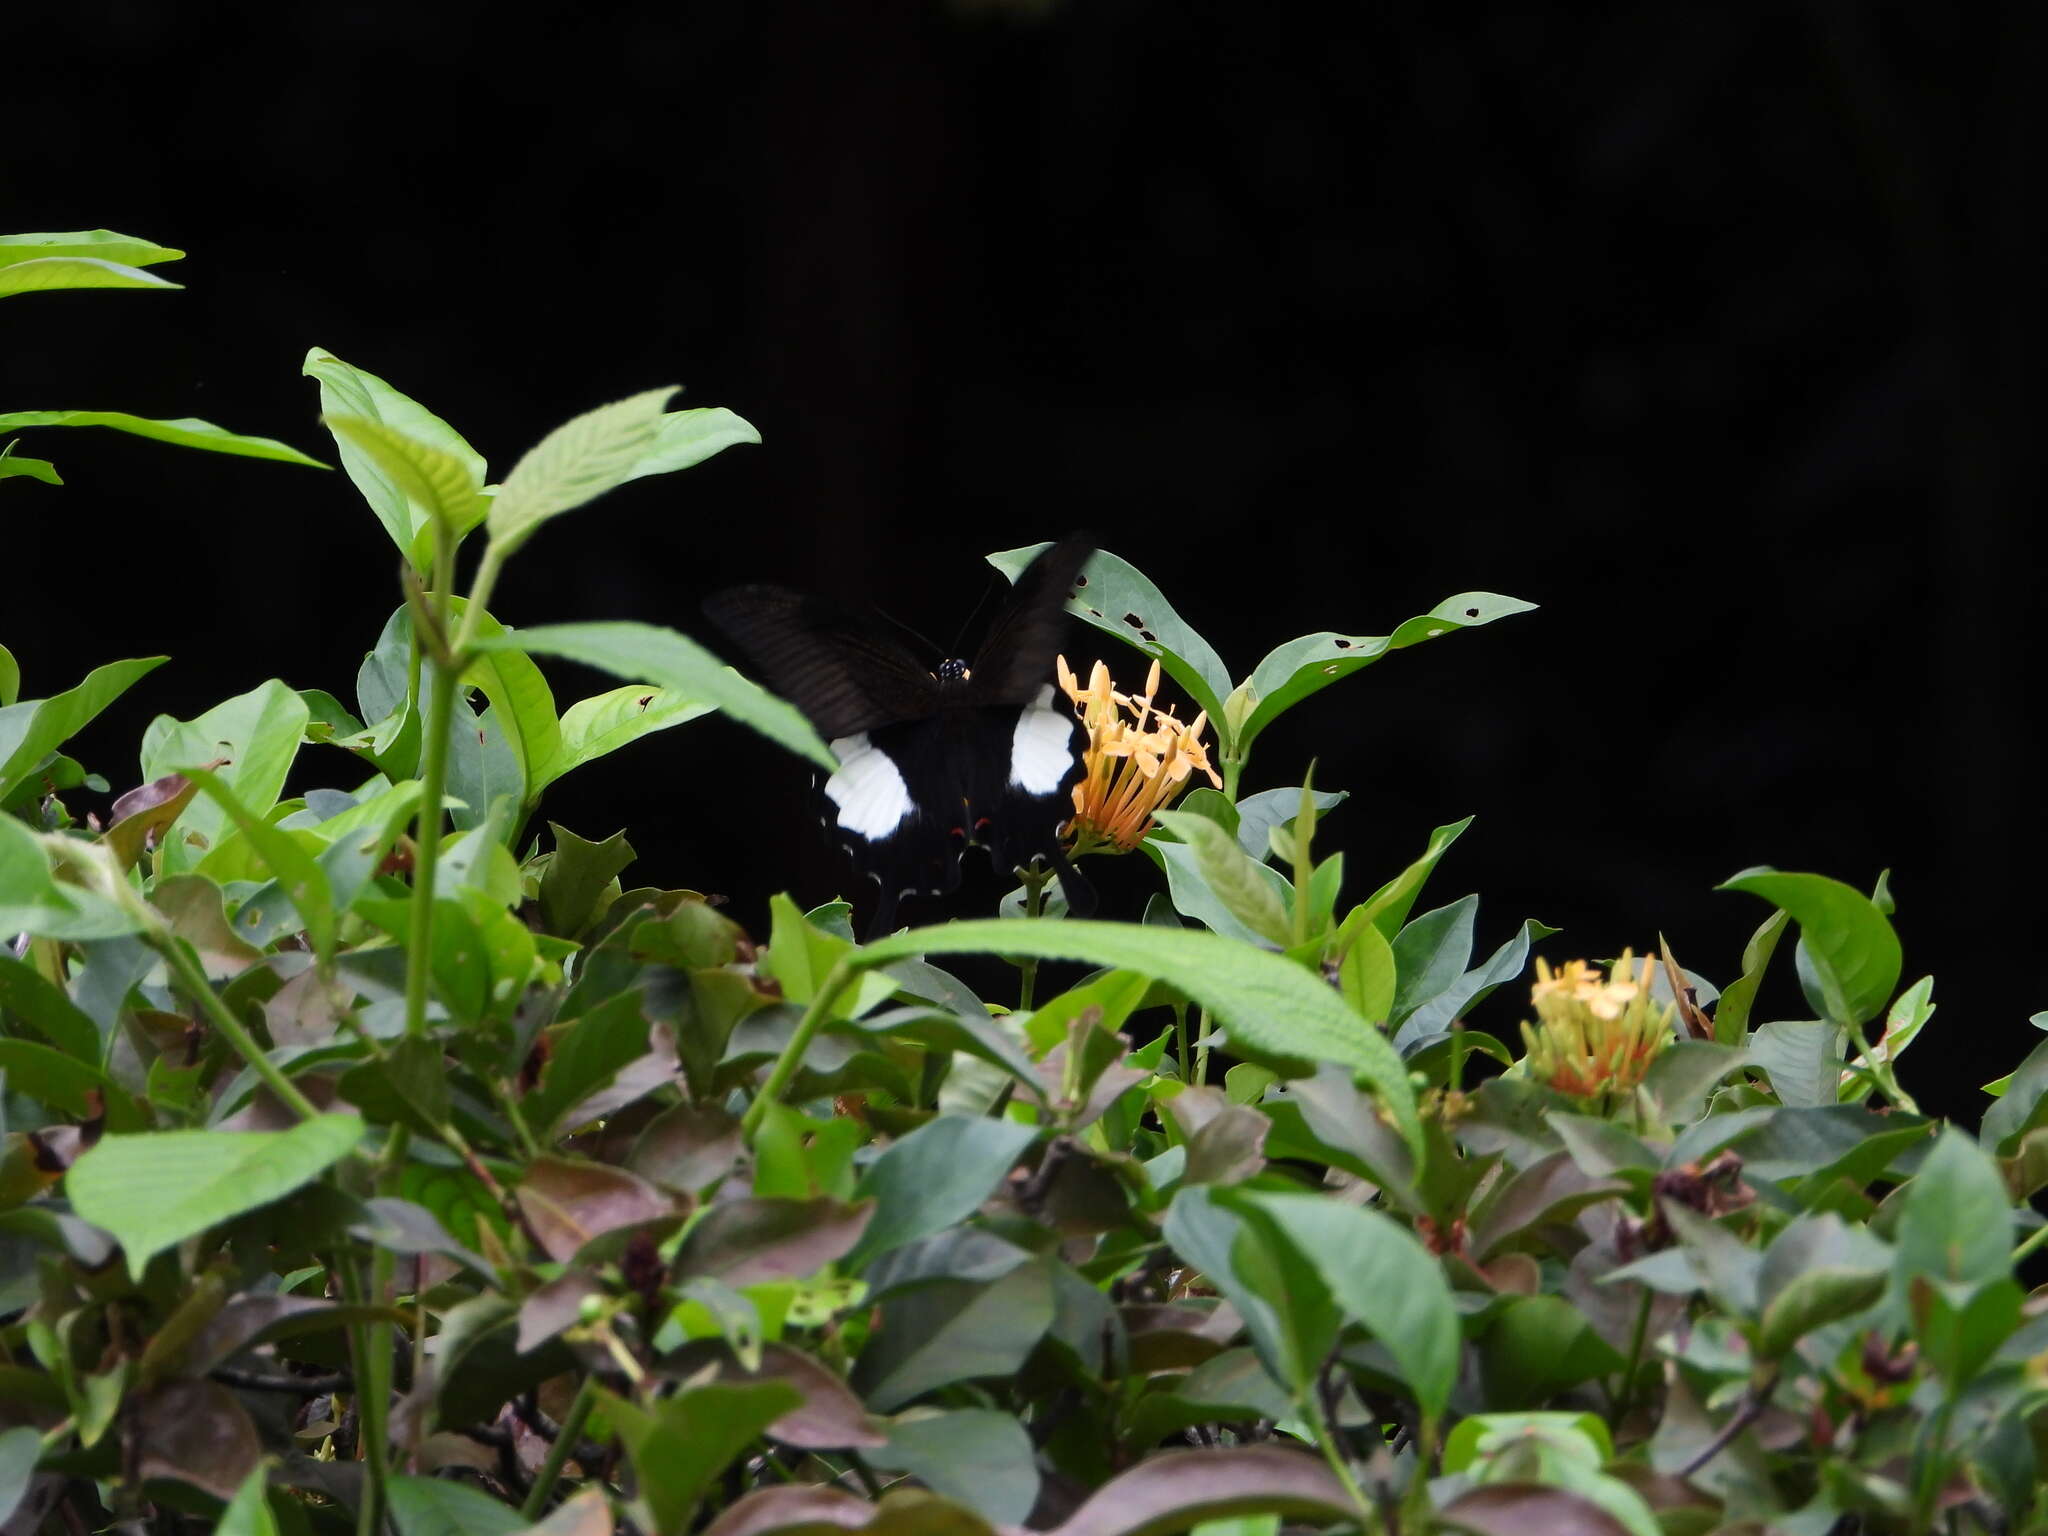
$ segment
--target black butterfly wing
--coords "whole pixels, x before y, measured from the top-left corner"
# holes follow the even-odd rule
[[[1034,699],[1043,686],[1051,682],[1065,618],[1065,605],[1093,549],[1091,540],[1065,539],[1046,548],[1022,571],[973,660],[969,689],[975,702],[998,704],[1024,704]]]
[[[743,649],[769,686],[795,704],[828,741],[851,736],[888,724],[929,715],[938,707],[939,686],[927,667],[869,622],[830,601],[774,586],[753,584],[716,593],[703,604],[707,615]]]

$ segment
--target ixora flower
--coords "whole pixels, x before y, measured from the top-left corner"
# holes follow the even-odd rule
[[[1218,789],[1222,785],[1199,738],[1208,721],[1204,711],[1188,724],[1153,703],[1160,684],[1160,663],[1153,661],[1142,694],[1130,695],[1115,690],[1107,666],[1097,660],[1084,690],[1063,656],[1057,659],[1057,677],[1088,731],[1083,777],[1073,790],[1074,816],[1068,828],[1074,858],[1089,852],[1129,852],[1137,846],[1151,826],[1153,813],[1173,802],[1199,770]]]
[[[1540,956],[1536,961],[1537,977],[1530,991],[1539,1022],[1520,1026],[1526,1047],[1525,1067],[1529,1076],[1566,1095],[1583,1099],[1630,1092],[1641,1082],[1650,1064],[1673,1037],[1674,1006],[1653,1003],[1650,996],[1651,960],[1646,956],[1636,971],[1631,950],[1624,950],[1610,977],[1581,959],[1568,961],[1554,973]]]

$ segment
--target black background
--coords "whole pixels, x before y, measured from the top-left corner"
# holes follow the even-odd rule
[[[2014,1064],[2047,997],[2040,934],[2034,535],[2039,493],[2043,9],[2027,4],[1250,7],[1169,0],[1001,0],[514,9],[447,0],[315,7],[85,6],[11,25],[3,224],[16,231],[111,227],[185,249],[180,292],[32,295],[0,309],[0,409],[101,408],[208,419],[332,458],[299,360],[315,344],[383,376],[456,424],[501,472],[544,430],[588,406],[670,380],[748,417],[766,439],[679,476],[636,483],[540,535],[493,603],[508,624],[624,616],[693,630],[706,592],[751,578],[865,593],[944,643],[985,593],[983,553],[1085,527],[1149,573],[1242,676],[1268,647],[1312,629],[1375,634],[1470,588],[1533,599],[1541,611],[1398,654],[1303,705],[1259,744],[1245,788],[1296,783],[1306,761],[1352,798],[1330,821],[1360,896],[1419,851],[1432,825],[1478,813],[1431,893],[1482,892],[1482,950],[1531,914],[1565,928],[1546,953],[1603,955],[1668,934],[1684,963],[1725,983],[1763,905],[1710,887],[1756,862],[1869,883],[1890,867],[1910,980],[1932,969],[1943,1013],[1906,1074],[1935,1108],[1976,1117],[1974,1085]],[[87,763],[124,788],[148,717],[192,714],[271,675],[352,698],[355,667],[396,600],[394,553],[343,477],[93,433],[36,432],[20,450],[56,459],[69,484],[6,486],[0,629],[40,696],[123,654],[173,654],[83,740]],[[804,771],[715,718],[654,738],[563,783],[543,811],[592,837],[629,827],[642,881],[727,891],[752,925],[775,887],[823,900],[845,881],[800,817]],[[1107,877],[1115,907],[1134,914],[1150,872],[1133,859]],[[347,782],[351,765],[307,751],[310,782]],[[554,667],[562,703],[608,681]],[[957,910],[987,909],[1000,887],[985,871]],[[1802,1012],[1787,976],[1763,1016]],[[1509,1027],[1520,1005],[1500,998],[1479,1019]]]

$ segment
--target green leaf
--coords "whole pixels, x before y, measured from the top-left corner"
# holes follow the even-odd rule
[[[332,885],[326,870],[292,835],[260,818],[244,805],[223,777],[189,765],[182,772],[215,802],[256,850],[296,912],[317,956],[323,965],[331,959],[337,938],[338,917]]]
[[[0,479],[18,477],[33,478],[52,485],[63,485],[62,478],[49,460],[14,455],[15,442],[10,441],[0,447]],[[13,702],[5,687],[0,687],[0,705]]]
[[[514,553],[543,522],[588,502],[634,476],[639,462],[654,452],[664,413],[662,407],[680,386],[666,386],[637,394],[579,415],[548,434],[514,465],[493,501],[486,520],[492,543],[503,557]]]
[[[1774,1021],[1759,1028],[1751,1038],[1748,1052],[1750,1065],[1765,1071],[1781,1103],[1793,1108],[1810,1108],[1837,1103],[1837,1086],[1844,1057],[1841,1026],[1827,1020]]]
[[[1741,873],[1718,888],[1750,892],[1778,906],[1800,924],[1801,940],[1816,972],[1828,1017],[1839,1024],[1860,1025],[1884,1010],[1898,982],[1903,958],[1897,934],[1875,903],[1854,888],[1824,876],[1760,870]]]
[[[104,710],[138,680],[169,659],[159,656],[117,662],[94,669],[78,686],[48,699],[17,701],[0,708],[0,799],[5,799],[43,760]]]
[[[2018,1068],[2007,1077],[1996,1101],[1984,1112],[1981,1128],[1982,1144],[2002,1156],[2011,1153],[2018,1140],[2029,1131],[2048,1122],[2048,1041],[2043,1041],[2032,1050]]]
[[[0,263],[0,297],[29,292],[74,289],[178,289],[184,286],[126,264],[94,257],[76,256],[49,256]]]
[[[419,544],[422,531],[431,526],[452,548],[466,530],[475,526],[483,514],[482,463],[420,441],[384,422],[351,415],[329,415],[323,419],[339,443],[370,459],[415,509],[412,542],[401,547],[408,555]],[[425,547],[427,569],[433,565],[432,542]]]
[[[1980,1371],[2020,1325],[2025,1296],[2013,1278],[1999,1277],[1980,1284],[1946,1284],[1918,1275],[1909,1284],[1908,1295],[1914,1318],[1914,1333],[1924,1360],[1947,1381],[1952,1391],[1958,1390]]]
[[[1902,1293],[1916,1275],[1939,1281],[1980,1284],[2011,1274],[2012,1212],[2009,1196],[1995,1159],[1970,1136],[1952,1126],[1946,1128],[1906,1188],[1896,1229],[1894,1277]]]
[[[638,1483],[638,1503],[646,1512],[646,1527],[656,1536],[677,1536],[686,1529],[705,1491],[769,1424],[803,1402],[799,1391],[784,1382],[712,1383],[685,1389],[646,1408],[606,1393],[601,1407],[627,1448]]]
[[[621,480],[628,480],[686,469],[734,445],[761,443],[757,429],[733,412],[720,406],[668,412],[660,416],[651,445],[631,466]]]
[[[856,1271],[887,1251],[965,1220],[989,1198],[1036,1136],[1035,1128],[1002,1119],[948,1115],[936,1118],[893,1143],[870,1167],[857,1187],[855,1199],[874,1199],[877,1208],[856,1248],[846,1260],[849,1271]]]
[[[1765,971],[1779,941],[1790,922],[1790,914],[1780,909],[1759,927],[1745,946],[1742,975],[1723,991],[1714,1008],[1715,1042],[1725,1046],[1740,1046],[1744,1041],[1755,996]]]
[[[279,1536],[277,1523],[269,1508],[267,1497],[267,1468],[260,1464],[250,1472],[226,1507],[214,1531],[214,1536]]]
[[[0,1431],[0,1527],[5,1527],[28,1490],[42,1451],[40,1433],[30,1425]]]
[[[859,957],[869,965],[934,953],[989,953],[1003,956],[1075,961],[1124,969],[1170,982],[1228,1027],[1232,1041],[1277,1056],[1341,1063],[1354,1069],[1376,1093],[1420,1164],[1424,1156],[1421,1129],[1405,1068],[1384,1035],[1349,1009],[1337,992],[1303,968],[1272,954],[1204,932],[1095,921],[1032,923],[990,919],[953,922],[939,928],[910,930],[865,947]]]
[[[1487,592],[1470,592],[1447,598],[1429,613],[1404,622],[1389,637],[1349,636],[1325,632],[1299,638],[1274,649],[1260,662],[1249,680],[1258,704],[1239,734],[1240,747],[1249,745],[1273,720],[1304,698],[1391,652],[1458,630],[1483,625],[1504,617],[1535,610],[1536,604]]]
[[[1224,727],[1223,700],[1233,687],[1229,672],[1211,645],[1181,619],[1152,582],[1129,563],[1106,551],[1096,550],[1083,569],[1083,585],[1067,605],[1067,611],[1161,662],[1162,668],[1187,691],[1220,732]],[[1049,545],[1042,543],[990,554],[988,561],[1013,581]]]
[[[197,779],[193,770],[226,758],[227,762],[212,775],[252,818],[264,818],[275,806],[299,747],[311,711],[297,692],[275,678],[245,694],[229,699],[187,723],[159,715],[145,731],[141,752],[142,777],[149,782],[175,772]],[[193,868],[206,850],[220,841],[232,813],[218,801],[194,803],[179,820],[177,833],[161,846],[162,871],[174,873]]]
[[[149,419],[122,412],[83,410],[43,410],[0,414],[0,432],[24,428],[56,426],[103,426],[171,444],[241,456],[326,468],[330,467],[274,439],[236,434],[199,418]]]
[[[27,1024],[70,1057],[98,1066],[102,1052],[99,1030],[91,1018],[78,1008],[63,989],[51,982],[30,966],[0,947],[0,1009]]]
[[[1055,1320],[1053,1261],[1043,1257],[1019,1266],[987,1285],[947,1279],[900,1292],[881,1304],[881,1323],[855,1365],[854,1384],[874,1409],[890,1413],[933,1389],[962,1381],[1013,1376]]]
[[[1253,858],[1264,858],[1268,849],[1271,830],[1296,818],[1300,806],[1301,788],[1289,787],[1262,791],[1243,798],[1230,808],[1236,818],[1234,828],[1240,847]],[[1346,791],[1312,791],[1314,805],[1318,813],[1330,810],[1349,797]],[[1193,808],[1184,800],[1182,810]]]
[[[388,1479],[385,1493],[390,1517],[400,1536],[507,1536],[527,1530],[529,1523],[518,1509],[469,1486],[451,1480],[397,1474]]]
[[[1804,1271],[1790,1280],[1764,1308],[1757,1338],[1758,1353],[1766,1359],[1779,1358],[1789,1352],[1799,1339],[1816,1329],[1863,1310],[1883,1294],[1887,1278],[1884,1272],[1824,1266]]]
[[[1539,1405],[1569,1386],[1621,1369],[1622,1357],[1599,1335],[1585,1315],[1558,1296],[1536,1295],[1511,1298],[1496,1314],[1477,1344],[1487,1402],[1504,1408]]]
[[[597,918],[602,897],[619,873],[637,857],[622,831],[600,842],[589,842],[555,823],[549,823],[554,849],[541,880],[538,899],[543,923],[549,933],[575,938]]]
[[[535,793],[568,772],[645,736],[712,713],[718,706],[676,689],[635,683],[578,701],[561,716],[557,756],[543,766],[531,792]]]
[[[10,649],[0,644],[0,709],[14,705],[19,700],[20,674],[18,664]]]
[[[1204,817],[1188,813],[1161,811],[1154,818],[1179,838],[1192,854],[1194,871],[1203,887],[1243,928],[1281,948],[1292,940],[1286,901],[1280,893],[1286,882],[1274,871],[1244,852],[1231,832]],[[1176,899],[1176,907],[1200,921],[1205,914]]]
[[[1393,1357],[1428,1420],[1441,1420],[1457,1377],[1461,1345],[1459,1315],[1440,1265],[1405,1227],[1378,1212],[1340,1203],[1320,1194],[1239,1193],[1226,1197],[1227,1203],[1252,1210],[1276,1227],[1318,1273],[1348,1320],[1362,1324]]]
[[[1503,945],[1481,965],[1453,979],[1439,991],[1419,999],[1404,1013],[1404,999],[1397,999],[1392,1015],[1400,1023],[1394,1038],[1398,1049],[1406,1049],[1414,1042],[1450,1028],[1455,1020],[1477,1005],[1501,985],[1522,975],[1532,944],[1558,931],[1532,918],[1526,921],[1515,937]]]
[[[889,1425],[887,1445],[862,1450],[862,1460],[879,1469],[909,1473],[935,1492],[973,1508],[993,1524],[1019,1526],[1037,1503],[1041,1481],[1030,1434],[1013,1414],[983,1407],[906,1414]]]
[[[450,425],[377,376],[357,368],[316,347],[306,357],[301,373],[318,381],[322,418],[356,418],[388,429],[408,441],[452,460],[461,467],[463,481],[480,489],[486,476],[486,462]],[[424,575],[433,567],[432,520],[426,502],[417,502],[369,450],[341,432],[334,432],[343,468],[402,554]],[[454,530],[458,538],[480,521],[487,507],[483,498],[474,495],[465,506],[458,498],[450,510],[459,512]]]
[[[1340,930],[1339,943],[1348,943],[1358,924],[1372,923],[1390,943],[1401,932],[1420,890],[1444,853],[1473,822],[1473,816],[1435,829],[1423,854],[1402,872],[1349,914]]]
[[[602,622],[523,628],[477,642],[481,651],[502,649],[561,656],[629,678],[643,678],[709,704],[828,771],[837,771],[838,762],[799,710],[739,676],[709,652],[674,630],[631,622]]]
[[[86,231],[0,235],[0,267],[26,261],[63,256],[87,257],[140,267],[183,258],[185,252],[104,229]]]
[[[1344,1321],[1318,1271],[1268,1226],[1230,1202],[1226,1189],[1184,1183],[1175,1193],[1161,1229],[1173,1253],[1200,1271],[1243,1318],[1256,1353],[1272,1378],[1296,1396],[1311,1387],[1341,1329]]]
[[[1358,925],[1351,939],[1339,952],[1338,982],[1345,999],[1359,1016],[1382,1025],[1391,1017],[1397,988],[1398,968],[1391,946],[1376,926],[1367,921]]]
[[[66,1176],[66,1191],[78,1216],[110,1232],[125,1250],[131,1275],[139,1280],[149,1258],[190,1236],[280,1198],[309,1183],[356,1146],[364,1123],[354,1115],[328,1114],[281,1132],[226,1132],[190,1130],[107,1136],[79,1157]]]
[[[561,753],[561,727],[556,715],[554,698],[543,674],[530,657],[513,645],[494,644],[464,671],[463,685],[480,689],[491,704],[484,722],[503,736],[519,769],[518,799],[521,810],[531,804]],[[474,634],[478,640],[502,641],[509,631],[487,612],[476,615]],[[467,600],[458,598],[451,601],[453,615],[467,622]],[[432,679],[422,675],[422,710],[431,697]]]
[[[131,933],[144,925],[139,911],[117,904],[111,897],[54,879],[45,845],[27,825],[10,815],[0,814],[0,926],[10,935],[25,931],[43,937],[82,940],[105,939]]]

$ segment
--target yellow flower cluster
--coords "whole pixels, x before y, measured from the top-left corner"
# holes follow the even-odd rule
[[[1211,766],[1200,737],[1208,721],[1204,711],[1188,724],[1153,703],[1160,684],[1160,663],[1153,661],[1142,694],[1130,695],[1115,690],[1107,667],[1097,660],[1084,690],[1063,656],[1056,661],[1059,684],[1073,702],[1089,734],[1084,775],[1073,791],[1074,817],[1068,828],[1075,856],[1092,851],[1131,851],[1151,827],[1153,813],[1171,803],[1189,784],[1192,774],[1200,771],[1219,789],[1222,781]]]
[[[1651,958],[1645,957],[1636,971],[1631,951],[1625,949],[1610,978],[1597,967],[1572,959],[1554,973],[1540,956],[1536,962],[1538,978],[1530,988],[1539,1023],[1521,1025],[1526,1048],[1526,1069],[1531,1077],[1562,1093],[1581,1099],[1631,1091],[1641,1082],[1650,1064],[1673,1037],[1674,1006],[1653,1004],[1650,992]]]

